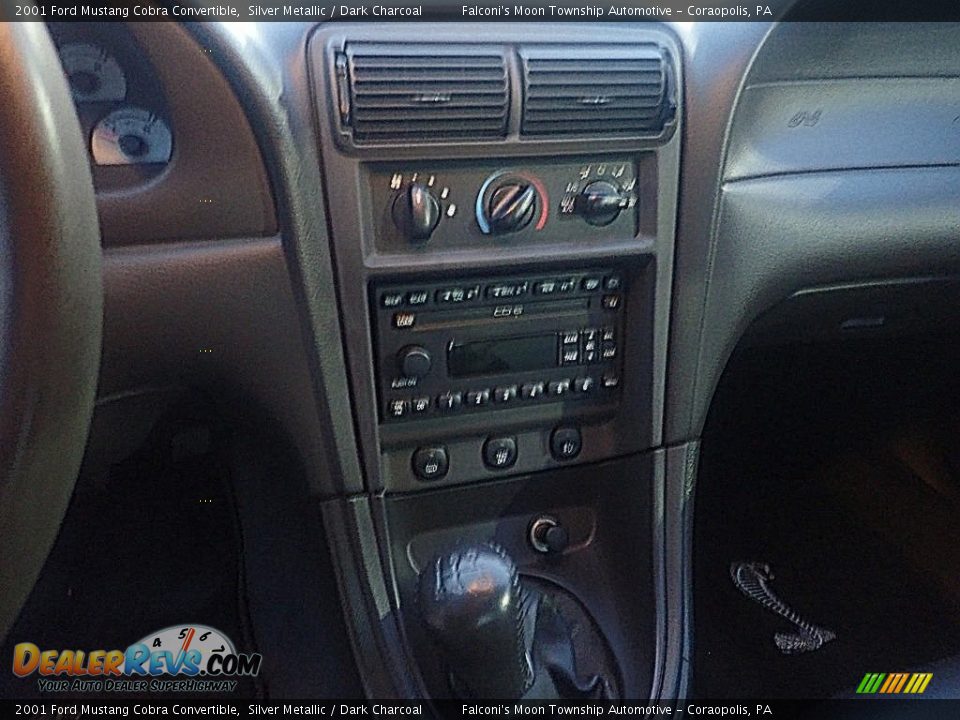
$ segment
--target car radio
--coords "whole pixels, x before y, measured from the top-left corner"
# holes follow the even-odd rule
[[[381,285],[372,287],[381,422],[393,423],[469,413],[483,413],[550,402],[611,403],[619,400],[621,369],[621,343],[626,275],[614,269],[602,268],[502,277],[459,278],[452,280]]]

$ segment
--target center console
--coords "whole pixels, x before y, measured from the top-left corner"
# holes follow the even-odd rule
[[[530,596],[591,626],[607,692],[634,697],[649,692],[656,645],[653,532],[655,454],[661,438],[681,119],[681,70],[676,39],[661,26],[554,26],[544,35],[530,25],[324,25],[312,37],[309,60],[322,145],[328,217],[344,336],[344,342],[367,492],[381,510],[377,541],[417,668],[431,696],[459,695],[469,683],[433,651],[445,637],[427,631],[415,598],[424,573],[465,552],[457,544],[472,541],[486,564],[530,587]],[[529,691],[536,683],[506,683]]]

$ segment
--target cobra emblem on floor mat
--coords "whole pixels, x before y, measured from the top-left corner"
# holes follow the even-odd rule
[[[797,633],[777,632],[774,636],[774,641],[778,649],[784,654],[799,654],[818,650],[826,643],[837,638],[836,634],[830,630],[815,625],[805,620],[776,595],[769,586],[774,577],[768,564],[760,562],[733,562],[730,568],[731,578],[738,589],[747,596],[765,608],[796,626]]]

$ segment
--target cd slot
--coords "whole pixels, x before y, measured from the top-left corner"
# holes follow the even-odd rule
[[[590,298],[576,298],[559,301],[543,301],[507,303],[449,310],[433,310],[419,313],[417,320],[417,329],[423,331],[460,327],[510,319],[518,319],[545,315],[558,316],[584,313],[590,309]]]

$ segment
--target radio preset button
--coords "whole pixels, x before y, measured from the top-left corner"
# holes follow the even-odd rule
[[[425,481],[432,481],[441,479],[448,473],[449,461],[447,451],[444,446],[435,446],[433,447],[425,447],[417,449],[413,455],[412,460],[413,471],[418,478]]]
[[[381,306],[385,308],[393,308],[400,307],[404,302],[405,296],[403,292],[386,292],[381,297]]]
[[[549,395],[554,396],[561,396],[566,394],[570,388],[570,382],[568,378],[563,380],[558,380],[549,382],[547,389]]]
[[[510,402],[516,398],[517,394],[517,385],[506,386],[498,387],[494,389],[494,401],[498,403],[503,403]]]
[[[602,341],[611,341],[615,340],[615,332],[614,328],[610,327],[604,327],[602,330]]]
[[[580,453],[582,446],[582,440],[580,430],[575,427],[558,427],[552,432],[550,442],[551,452],[554,458],[559,461],[564,461],[576,458]]]
[[[516,439],[513,437],[501,437],[497,438],[489,438],[484,444],[482,450],[483,461],[488,468],[496,470],[501,470],[509,468],[515,464],[517,457],[517,450]]]
[[[599,289],[602,283],[602,279],[598,277],[588,277],[583,279],[581,286],[584,291],[591,292],[595,291]]]
[[[617,344],[611,340],[603,343],[601,351],[601,356],[603,360],[607,360],[614,359],[617,354]]]
[[[388,415],[392,418],[401,418],[406,416],[410,412],[411,404],[409,400],[403,399],[394,399],[389,401],[388,400],[387,411]]]
[[[455,411],[460,409],[462,405],[462,396],[460,392],[447,392],[437,396],[437,405],[440,410],[445,411]]]
[[[521,397],[524,399],[535,399],[543,395],[545,391],[545,383],[543,382],[525,383],[521,388]]]
[[[561,335],[561,340],[562,344],[567,345],[576,345],[579,340],[579,333],[576,329],[572,331],[564,331]]]
[[[576,278],[567,278],[559,280],[559,291],[562,293],[567,293],[574,292],[577,288],[577,282]]]
[[[601,383],[604,388],[611,389],[618,387],[619,383],[619,377],[614,373],[605,373],[601,379]]]
[[[595,379],[589,376],[574,378],[573,385],[573,390],[578,393],[588,393],[592,391],[596,383]]]
[[[408,293],[407,298],[407,303],[412,306],[417,306],[426,304],[429,299],[429,292],[426,290],[416,290]]]
[[[423,414],[429,412],[431,405],[431,398],[428,396],[413,398],[411,402],[411,409],[414,414]]]
[[[604,289],[608,291],[613,291],[622,289],[622,281],[621,277],[616,275],[612,275],[605,278],[604,283]]]
[[[490,394],[490,389],[484,389],[482,390],[478,390],[468,391],[466,395],[466,404],[469,406],[481,406],[485,405],[489,402]]]

